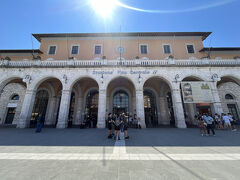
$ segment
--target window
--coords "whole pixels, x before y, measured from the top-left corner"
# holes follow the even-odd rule
[[[49,55],[53,55],[56,54],[56,46],[50,46],[49,49],[48,55],[49,53]]]
[[[170,45],[163,45],[164,54],[171,54],[171,50]]]
[[[140,45],[140,50],[141,54],[147,54],[148,53],[148,49],[147,45]]]
[[[75,55],[79,54],[79,46],[75,45],[71,47],[73,48],[72,49],[71,54]]]
[[[195,53],[194,46],[192,45],[186,45],[187,49],[187,52],[190,54],[194,54]]]
[[[225,97],[225,99],[229,100],[233,100],[234,99],[232,95],[228,94],[226,94]]]
[[[13,100],[19,100],[19,95],[15,95],[10,99]]]
[[[100,45],[95,45],[95,54],[97,55],[102,54],[102,46]]]

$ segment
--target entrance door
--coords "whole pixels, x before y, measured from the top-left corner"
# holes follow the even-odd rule
[[[7,116],[6,117],[5,124],[12,124],[16,111],[16,108],[8,108]]]
[[[87,123],[92,125],[88,126],[90,127],[96,127],[97,123],[98,115],[98,108],[99,92],[97,90],[93,90],[91,91],[87,94],[86,101],[85,114],[85,118],[84,118]]]
[[[113,114],[119,114],[117,115],[123,114],[121,113],[128,114],[129,112],[129,97],[127,93],[125,91],[121,90],[119,91],[118,91],[114,94],[113,101]]]
[[[45,90],[41,90],[37,92],[35,100],[34,107],[32,113],[32,115],[30,123],[30,127],[35,127],[37,122],[36,117],[41,114],[45,121],[45,116],[47,109],[48,102],[49,98],[49,95],[47,91]]]
[[[229,111],[233,116],[234,120],[240,121],[238,120],[240,120],[238,114],[237,108],[235,104],[227,104]]]
[[[151,91],[147,90],[145,90],[144,93],[144,105],[145,119],[146,127],[149,128],[157,127],[158,125],[158,118],[156,104],[156,99],[154,95]]]

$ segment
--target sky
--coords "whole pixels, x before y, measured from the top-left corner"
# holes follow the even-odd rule
[[[111,15],[107,17],[101,17],[91,5],[89,0],[0,0],[0,7],[1,11],[0,20],[0,49],[26,49],[39,48],[39,42],[30,36],[33,33],[80,33],[113,32],[145,32],[190,32],[194,31],[213,32],[203,44],[207,47],[240,47],[240,14],[239,10],[240,4],[240,0],[149,0],[118,0],[118,4],[113,10]]]

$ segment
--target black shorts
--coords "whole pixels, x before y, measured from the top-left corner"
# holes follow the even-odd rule
[[[120,126],[118,125],[117,127],[115,124],[115,130],[120,130]]]
[[[108,130],[112,130],[113,128],[112,129],[112,124],[109,124],[108,126]]]
[[[126,131],[128,130],[128,126],[125,126],[124,124],[123,130]]]

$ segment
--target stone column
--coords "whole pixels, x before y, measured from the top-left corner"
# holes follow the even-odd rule
[[[213,105],[212,103],[213,107],[213,113],[217,113],[217,114],[221,115],[222,112],[223,114],[223,110],[221,102],[217,88],[217,82],[213,82],[212,85],[212,89],[213,101]]]
[[[58,119],[57,128],[66,128],[67,126],[67,122],[69,113],[69,109],[71,96],[71,90],[63,90],[62,93],[60,107]]]
[[[57,119],[58,111],[60,104],[60,97],[56,97],[56,102],[54,108],[53,117],[52,122],[53,120],[53,125],[56,125]]]
[[[141,124],[142,128],[146,128],[145,120],[144,105],[144,100],[143,89],[137,89],[136,92],[136,109],[137,117],[140,117],[141,121]]]
[[[106,100],[107,102],[106,98],[107,100],[106,93],[106,89],[99,89],[99,95],[98,110],[98,118],[97,127],[100,128],[105,128],[106,124],[105,126],[106,114]]]
[[[32,114],[32,112],[34,104],[36,93],[36,91],[34,90],[26,90],[25,96],[23,102],[21,111],[19,121],[17,125],[18,128],[25,128],[29,127],[30,121]]]
[[[160,97],[159,99],[160,109],[160,113],[161,119],[160,124],[163,125],[168,125],[170,124],[170,120],[169,120],[167,112],[166,105],[165,97]]]
[[[178,88],[176,86],[172,91],[173,108],[174,109],[175,123],[176,127],[181,128],[186,128],[186,124],[185,120],[183,107],[182,103],[181,92],[179,87],[181,86],[177,84]]]
[[[186,111],[189,121],[190,119],[190,123],[194,125],[197,125],[198,121],[197,123],[194,117],[195,115],[194,103],[193,105],[193,103],[189,103],[187,104],[186,105],[186,109],[187,113]]]
[[[53,98],[49,98],[49,105],[47,113],[47,117],[45,123],[47,125],[53,125],[54,123],[53,118],[54,120],[54,112],[56,104],[57,98],[55,97],[51,97]]]
[[[74,125],[79,125],[83,122],[81,122],[81,116],[82,108],[83,104],[82,106],[83,100],[83,99],[84,98],[80,97],[77,99],[76,106],[77,104],[76,115],[74,122]]]

